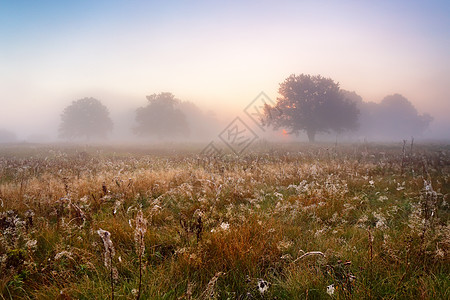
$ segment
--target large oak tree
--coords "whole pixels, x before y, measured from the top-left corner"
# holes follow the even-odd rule
[[[264,113],[263,123],[276,129],[283,128],[290,134],[298,134],[302,131],[306,132],[310,142],[314,142],[317,133],[334,131],[339,132],[346,130],[356,129],[358,126],[358,115],[359,111],[354,103],[346,99],[340,91],[339,84],[328,78],[303,74],[297,75],[292,74],[280,84],[279,92],[280,96],[277,99],[277,103],[273,106],[266,105]]]

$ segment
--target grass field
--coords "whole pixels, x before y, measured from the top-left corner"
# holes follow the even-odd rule
[[[167,152],[162,148],[144,148],[11,145],[0,147],[0,295],[2,299],[128,299],[347,299],[450,299],[450,237],[449,216],[450,146],[445,144],[427,145],[380,144],[316,145],[299,144],[279,145],[262,144],[239,157],[225,154],[222,158],[199,157],[195,146]]]

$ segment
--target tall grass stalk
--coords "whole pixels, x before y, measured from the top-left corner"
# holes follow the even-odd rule
[[[118,277],[117,274],[117,269],[113,266],[112,261],[113,258],[115,254],[115,250],[113,244],[111,240],[111,236],[110,232],[107,231],[100,228],[97,232],[100,237],[101,237],[104,244],[105,251],[104,254],[104,264],[106,268],[110,271],[111,296],[111,299],[114,299],[114,279]]]
[[[134,235],[136,246],[136,251],[138,256],[139,262],[139,283],[138,292],[136,298],[136,299],[140,299],[141,294],[142,278],[142,257],[144,253],[145,249],[145,242],[144,237],[147,230],[147,221],[144,217],[143,214],[142,209],[138,211],[135,222],[136,222],[135,233],[135,237]]]

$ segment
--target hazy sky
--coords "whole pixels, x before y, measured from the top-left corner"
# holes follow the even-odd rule
[[[117,115],[121,109],[145,105],[145,95],[167,91],[174,93],[178,98],[195,102],[202,107],[220,112],[240,111],[262,90],[275,100],[279,83],[292,73],[320,74],[340,82],[342,88],[356,91],[366,101],[378,102],[386,95],[400,93],[410,100],[421,113],[431,113],[438,123],[448,122],[450,113],[450,1],[442,1],[177,1],[42,1],[0,0],[0,128],[17,129],[21,134],[38,132],[43,128],[52,128],[56,132],[60,111],[72,101],[87,96],[97,97]]]

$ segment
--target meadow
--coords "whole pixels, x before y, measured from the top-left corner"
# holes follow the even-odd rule
[[[375,144],[371,143],[345,144],[288,144],[280,145],[261,143],[240,156],[226,154],[220,157],[201,157],[196,146],[167,150],[162,147],[137,147],[38,145],[12,145],[0,147],[0,299],[354,299],[450,299],[450,237],[449,216],[450,146],[446,144]]]

